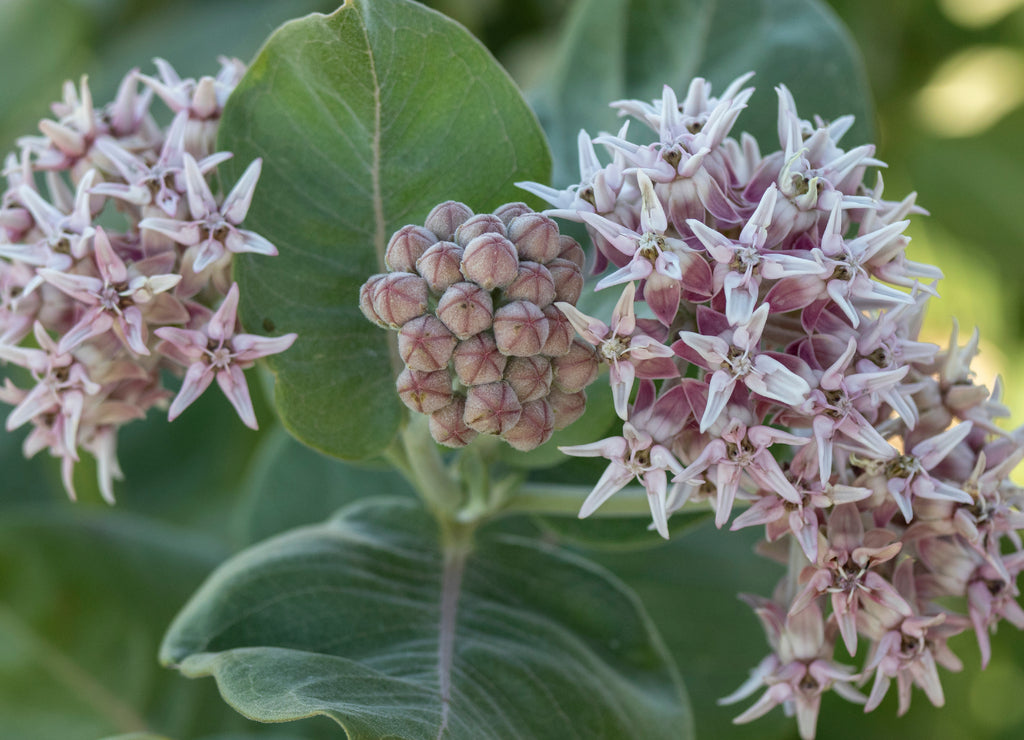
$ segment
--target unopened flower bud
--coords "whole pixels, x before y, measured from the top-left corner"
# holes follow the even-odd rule
[[[373,292],[377,284],[385,277],[384,273],[372,275],[360,288],[359,305],[364,316],[370,321],[383,328],[389,328],[388,324],[377,314],[373,307]]]
[[[514,281],[518,273],[518,259],[514,245],[502,235],[489,233],[474,238],[465,248],[460,268],[464,277],[468,280],[476,283],[488,291],[498,288],[503,288]]]
[[[578,339],[574,339],[568,353],[561,357],[555,358],[552,363],[554,376],[553,385],[567,393],[575,393],[581,391],[597,378],[599,371],[599,361],[594,348]]]
[[[559,236],[560,251],[558,255],[558,259],[564,259],[574,263],[582,270],[585,265],[585,253],[583,249],[577,241],[571,237],[563,234]]]
[[[499,308],[494,315],[493,324],[495,340],[499,350],[504,354],[511,356],[529,356],[539,354],[548,338],[549,326],[546,318],[540,308],[533,304],[523,301],[515,301]]]
[[[568,260],[559,258],[552,261],[546,265],[554,281],[557,301],[563,301],[575,305],[581,295],[584,283],[584,279],[580,267]]]
[[[438,241],[435,235],[423,227],[414,225],[406,225],[393,234],[388,244],[385,255],[385,263],[390,271],[411,272],[417,272],[417,261],[427,249]]]
[[[522,202],[513,202],[504,204],[493,211],[493,215],[497,217],[507,226],[514,218],[527,213],[531,213],[534,211],[528,205]]]
[[[554,429],[554,415],[551,407],[546,400],[536,400],[524,404],[520,418],[516,425],[502,435],[502,439],[517,450],[526,451],[534,449],[550,439]]]
[[[452,360],[457,377],[464,386],[471,386],[502,381],[508,358],[498,350],[494,339],[490,332],[482,332],[458,343],[453,353]]]
[[[548,339],[541,350],[541,354],[550,357],[560,357],[568,352],[575,336],[575,331],[566,316],[553,304],[544,308],[543,312],[548,321],[549,329]]]
[[[418,412],[428,414],[447,406],[453,398],[451,379],[447,371],[423,372],[406,368],[397,378],[396,385],[401,400],[411,409]]]
[[[460,339],[464,340],[491,327],[493,318],[493,303],[490,293],[476,284],[467,282],[459,282],[448,288],[440,298],[436,313],[446,327]]]
[[[511,429],[519,420],[522,410],[522,406],[511,386],[503,382],[499,382],[469,387],[467,393],[464,420],[469,427],[481,433],[501,435]]]
[[[452,402],[443,408],[432,413],[429,420],[429,431],[435,441],[447,447],[458,448],[466,446],[477,436],[478,432],[468,427],[464,422],[465,400],[462,396],[455,396]]]
[[[989,396],[989,390],[984,386],[969,384],[952,385],[945,395],[945,406],[960,415],[964,412],[984,402]]]
[[[539,308],[543,308],[551,304],[555,298],[555,284],[550,272],[542,265],[536,262],[524,261],[518,264],[518,271],[514,280],[505,288],[504,295],[505,299],[509,301],[521,300],[536,304]]]
[[[455,201],[447,201],[434,207],[428,215],[424,225],[442,241],[448,241],[452,240],[458,227],[474,215],[472,210],[463,203]]]
[[[462,248],[451,242],[440,242],[428,248],[416,262],[416,270],[427,282],[431,290],[437,293],[443,293],[447,288],[463,279],[460,269],[463,252]]]
[[[559,231],[556,223],[550,218],[539,213],[528,213],[517,217],[508,223],[508,238],[515,244],[519,254],[522,259],[545,264],[558,257],[560,250]]]
[[[435,315],[425,314],[406,323],[401,329],[398,336],[398,347],[401,358],[409,368],[424,372],[438,371],[446,368],[458,340]]]
[[[559,430],[566,428],[582,416],[586,408],[587,395],[585,391],[580,391],[576,393],[567,393],[553,387],[546,399],[554,412],[554,429]]]
[[[510,359],[506,368],[504,376],[505,380],[514,390],[521,403],[525,404],[546,397],[550,391],[553,375],[551,363],[547,358],[536,356],[530,357],[515,357]]]
[[[393,328],[399,328],[410,320],[425,313],[428,308],[428,287],[426,281],[418,275],[401,272],[393,272],[385,275],[374,286],[372,293],[372,308],[383,321]]]
[[[506,237],[506,230],[504,222],[499,218],[491,214],[478,214],[473,216],[457,228],[454,238],[455,242],[465,248],[473,239],[484,234],[491,233]]]

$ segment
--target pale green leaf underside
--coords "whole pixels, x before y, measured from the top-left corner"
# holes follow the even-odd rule
[[[390,234],[407,223],[421,223],[432,206],[447,199],[461,200],[483,212],[509,200],[522,199],[512,182],[523,179],[546,179],[551,162],[540,126],[507,75],[480,44],[456,23],[409,0],[351,0],[330,16],[315,14],[285,25],[271,37],[226,106],[218,146],[236,154],[224,169],[230,184],[256,156],[264,158],[263,173],[245,227],[263,234],[279,248],[279,257],[243,256],[236,261],[236,275],[243,292],[242,322],[253,331],[299,332],[293,349],[268,361],[277,376],[276,403],[286,426],[304,443],[347,460],[377,455],[394,437],[404,410],[394,390],[393,356],[388,333],[368,323],[358,309],[358,288],[369,275],[383,270],[382,253]]]
[[[580,738],[691,738],[690,712],[673,668],[636,599],[603,571],[572,555],[519,538],[484,534],[466,559],[441,546],[433,521],[413,501],[393,500],[355,503],[325,524],[293,531],[245,551],[217,571],[172,624],[160,658],[191,676],[214,675],[225,699],[247,717],[281,722],[322,713],[343,724],[351,738]]]

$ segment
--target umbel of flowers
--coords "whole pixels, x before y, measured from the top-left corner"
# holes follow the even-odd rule
[[[55,118],[40,121],[41,136],[23,137],[4,163],[5,188],[0,203],[0,362],[25,369],[0,387],[0,400],[15,406],[6,419],[7,430],[31,425],[23,446],[26,457],[45,449],[60,459],[64,486],[74,498],[73,469],[83,449],[96,457],[100,492],[113,503],[113,480],[122,477],[116,454],[117,429],[155,406],[167,408],[173,420],[215,380],[247,426],[257,426],[243,371],[258,358],[288,349],[296,335],[268,338],[242,333],[236,318],[239,290],[230,280],[231,257],[240,252],[276,255],[273,244],[240,226],[250,206],[262,163],[256,159],[226,195],[213,188],[217,166],[233,155],[213,150],[223,104],[245,71],[240,61],[223,59],[217,76],[182,79],[164,60],[156,60],[157,78],[130,71],[110,104],[96,107],[85,78],[78,88],[66,82],[63,99],[52,106]],[[162,386],[161,371],[166,368],[185,373],[177,396]],[[168,126],[159,126],[149,109],[157,97],[170,109]]]
[[[450,447],[464,447],[480,433],[496,435],[518,450],[532,450],[578,418],[586,407],[585,387],[597,377],[599,364],[592,346],[573,337],[572,325],[558,307],[574,305],[582,292],[584,252],[574,239],[560,234],[556,222],[521,203],[509,203],[488,214],[475,214],[463,203],[448,201],[432,209],[423,226],[408,224],[391,237],[385,256],[388,272],[371,276],[361,289],[360,305],[365,316],[380,326],[398,331],[398,349],[405,366],[397,380],[398,395],[412,411],[429,415],[429,432],[437,442]]]
[[[778,87],[778,149],[764,153],[750,133],[730,134],[751,93],[746,76],[735,81],[716,99],[705,80],[694,79],[682,101],[667,86],[660,101],[618,101],[611,105],[654,133],[634,140],[626,125],[615,135],[579,136],[580,182],[562,191],[532,182],[520,186],[552,204],[546,215],[584,223],[596,248],[597,289],[622,291],[611,317],[589,317],[567,303],[555,303],[609,367],[609,379],[623,434],[562,450],[569,455],[606,457],[610,464],[579,512],[585,517],[635,479],[643,484],[656,530],[668,538],[670,517],[688,501],[708,500],[720,528],[764,527],[763,553],[789,565],[772,598],[746,597],[763,623],[772,650],[727,704],[763,692],[735,721],[750,721],[779,705],[796,715],[802,738],[813,738],[822,693],[830,689],[872,711],[895,681],[901,715],[917,685],[936,706],[944,702],[938,667],[957,671],[962,664],[946,645],[950,635],[973,628],[984,665],[990,658],[989,634],[1002,619],[1024,628],[1015,580],[1023,567],[1021,491],[1007,477],[1024,455],[1022,432],[1004,432],[993,420],[1007,414],[999,394],[976,384],[969,366],[979,346],[976,334],[961,346],[955,326],[948,348],[919,339],[920,320],[941,272],[906,258],[908,216],[920,212],[913,197],[885,201],[881,176],[867,185],[865,171],[879,165],[871,145],[844,150],[839,143],[853,119],[800,119],[788,89]],[[861,666],[849,665],[865,641],[869,646]]]

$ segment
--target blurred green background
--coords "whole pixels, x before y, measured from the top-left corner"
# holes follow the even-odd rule
[[[73,740],[147,728],[178,738],[333,737],[340,733],[325,721],[259,729],[221,705],[211,681],[190,682],[155,666],[155,650],[166,624],[206,573],[232,551],[284,527],[320,518],[340,503],[359,475],[400,489],[400,484],[376,471],[355,470],[303,450],[273,429],[272,412],[259,398],[260,434],[242,429],[221,397],[207,397],[171,428],[158,419],[124,429],[120,454],[129,480],[118,487],[119,506],[111,512],[99,504],[86,463],[79,478],[84,502],[74,508],[65,501],[51,460],[20,460],[20,434],[0,436],[0,738]],[[963,338],[977,325],[982,335],[977,379],[989,385],[1002,373],[1014,420],[1024,415],[1024,229],[1024,0],[831,0],[862,49],[876,104],[876,141],[891,199],[915,189],[930,215],[913,220],[910,259],[938,264],[947,276],[925,322],[925,337],[944,343],[957,316]],[[278,22],[312,11],[331,11],[335,3],[293,0],[0,0],[0,150],[10,150],[17,136],[32,133],[64,81],[88,73],[97,101],[109,100],[122,73],[136,65],[151,73],[153,56],[169,59],[184,76],[215,72],[219,53],[250,59]],[[712,700],[734,689],[766,651],[756,621],[732,596],[737,589],[767,594],[778,573],[749,552],[752,540],[703,527],[665,547],[628,555],[603,553],[601,560],[637,588],[676,656],[691,693],[701,738],[795,738],[795,725],[778,711],[753,726],[734,729],[727,721],[740,709],[715,707]],[[954,646],[968,668],[960,675],[943,674],[948,708],[936,712],[917,691],[908,717],[896,720],[892,695],[872,716],[827,697],[818,737],[1024,738],[1024,638],[1006,625],[995,638],[993,664],[980,675],[974,637],[964,635]],[[435,0],[431,4],[471,28],[525,88],[541,79],[570,0]],[[307,476],[305,489],[290,478],[267,484],[268,456]],[[290,492],[286,509],[275,492]]]

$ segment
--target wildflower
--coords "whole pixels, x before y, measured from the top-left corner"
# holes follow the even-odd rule
[[[84,341],[114,329],[119,337],[136,354],[149,356],[150,352],[146,345],[147,328],[142,308],[160,294],[173,288],[182,278],[176,274],[149,275],[139,272],[144,263],[133,265],[131,272],[113,249],[104,230],[97,227],[94,238],[94,260],[99,277],[69,273],[43,268],[37,273],[48,282],[88,307],[75,326],[65,333],[58,346],[60,352],[69,352]]]
[[[152,217],[144,219],[139,223],[139,228],[152,230],[165,235],[179,244],[194,249],[193,269],[198,275],[229,253],[249,252],[273,256],[277,254],[277,249],[263,237],[253,232],[237,228],[247,214],[261,170],[262,160],[257,158],[249,166],[219,207],[203,176],[199,165],[190,153],[183,154],[188,209],[192,220],[186,221]]]
[[[173,420],[204,392],[215,378],[243,422],[252,429],[258,428],[243,370],[252,366],[257,358],[279,353],[289,348],[298,336],[292,333],[270,338],[236,332],[236,316],[240,289],[235,282],[221,305],[200,331],[170,327],[160,327],[153,332],[168,344],[164,351],[170,350],[188,367],[180,390],[170,407],[168,417]]]
[[[832,647],[826,636],[823,617],[817,606],[813,605],[799,613],[786,615],[778,605],[764,599],[748,596],[746,600],[754,607],[774,651],[753,670],[749,679],[734,693],[719,700],[719,704],[732,704],[750,696],[762,686],[768,687],[759,700],[732,721],[739,725],[761,717],[777,705],[784,705],[797,716],[799,734],[802,740],[814,740],[822,693],[833,689],[850,702],[864,703],[865,699],[851,684],[857,677],[854,668],[831,661]]]
[[[738,381],[742,380],[750,391],[792,406],[803,404],[811,390],[806,380],[769,355],[759,351],[760,339],[768,317],[769,304],[762,304],[751,316],[749,321],[731,327],[718,336],[707,336],[701,333],[683,331],[679,334],[681,343],[694,350],[712,371],[709,383],[709,395],[707,405],[700,423],[700,432],[706,431],[721,415]]]
[[[569,303],[560,302],[555,304],[564,314],[581,337],[597,348],[599,356],[610,365],[610,379],[615,409],[618,416],[623,419],[627,418],[626,409],[635,378],[661,378],[678,376],[678,370],[670,359],[674,354],[672,350],[638,329],[634,311],[635,286],[630,282],[623,291],[613,311],[610,326],[581,312]]]

